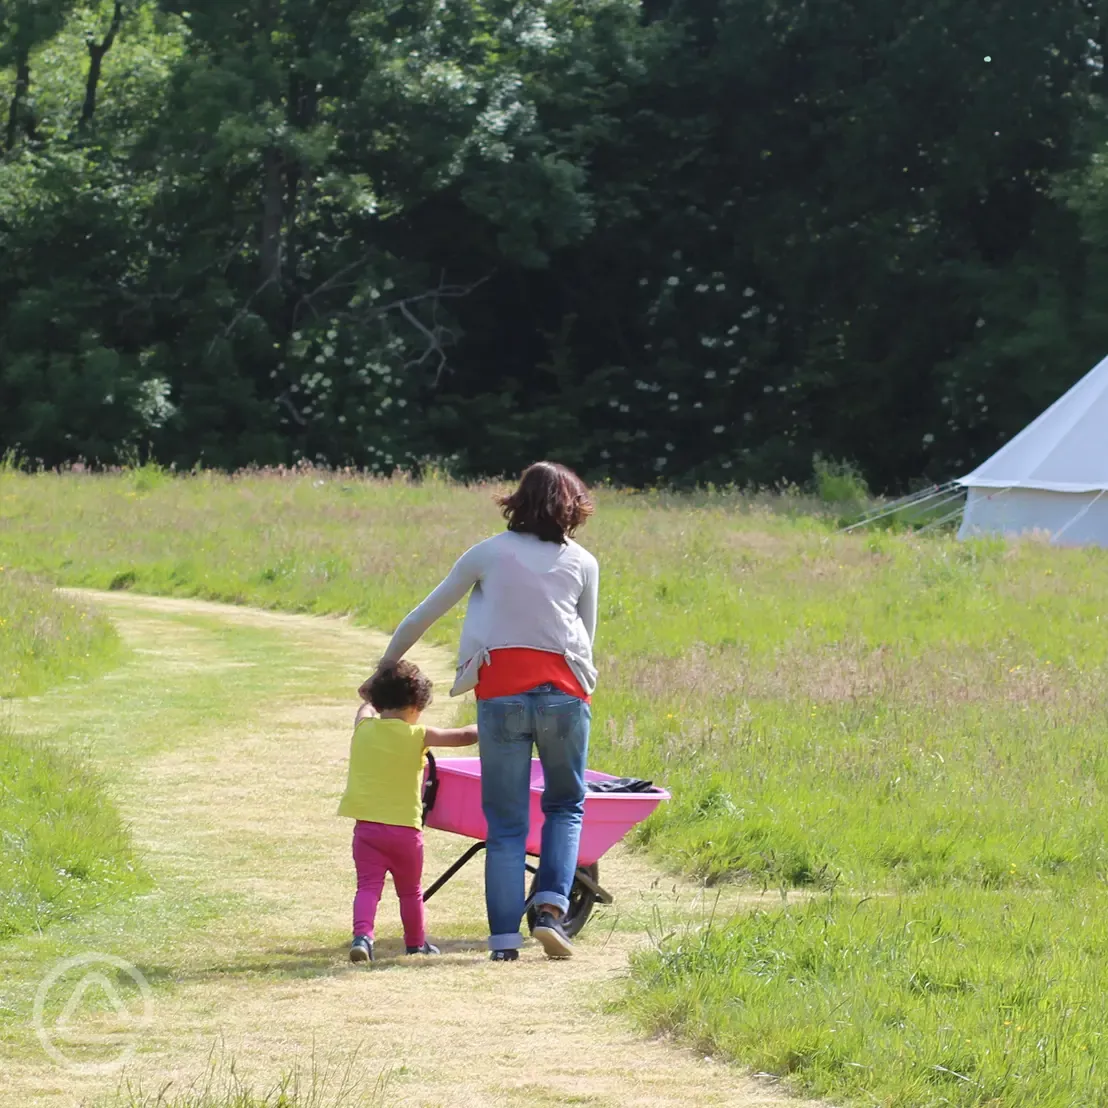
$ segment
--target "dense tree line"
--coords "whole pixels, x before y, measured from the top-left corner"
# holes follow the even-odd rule
[[[991,451],[1108,350],[1108,208],[1101,99],[1106,28],[1098,3],[1046,0],[423,0],[0,0],[0,445],[49,464],[149,455],[180,466],[325,460],[383,469],[443,458],[460,474],[511,472],[536,455],[552,453],[594,475],[635,482],[804,479],[815,454],[856,460],[880,488],[957,473]]]

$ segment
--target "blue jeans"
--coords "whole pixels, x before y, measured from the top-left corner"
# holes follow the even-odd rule
[[[516,949],[522,945],[521,921],[525,911],[526,841],[529,829],[530,779],[532,747],[537,748],[545,780],[542,804],[544,819],[535,903],[567,909],[576,869],[585,794],[585,773],[591,712],[588,704],[548,684],[524,693],[478,701],[478,720],[483,809],[488,826],[485,878],[490,950]]]

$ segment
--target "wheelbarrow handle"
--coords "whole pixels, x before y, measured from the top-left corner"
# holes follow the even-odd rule
[[[440,784],[436,761],[432,752],[428,749],[425,753],[427,768],[427,774],[422,793],[422,824],[426,825],[428,816],[433,809],[437,798]]]

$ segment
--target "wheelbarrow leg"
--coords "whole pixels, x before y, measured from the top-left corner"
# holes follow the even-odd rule
[[[614,901],[613,895],[601,888],[590,872],[590,867],[578,867],[575,876],[575,881],[593,893],[598,903],[605,905],[611,905]]]
[[[423,893],[423,900],[425,904],[448,881],[466,865],[473,857],[486,848],[486,841],[477,841]]]

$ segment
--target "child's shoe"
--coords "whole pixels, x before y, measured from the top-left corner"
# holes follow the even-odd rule
[[[503,950],[495,950],[490,953],[490,961],[497,962],[514,962],[519,960],[519,953],[518,949],[505,949]]]
[[[441,953],[440,949],[426,940],[422,946],[406,946],[406,953],[409,955],[437,955]]]
[[[533,937],[541,943],[548,957],[558,959],[570,958],[575,950],[560,921],[547,911],[541,911],[532,933]]]
[[[366,963],[374,960],[374,942],[365,935],[355,937],[351,945],[349,956],[351,963]]]

